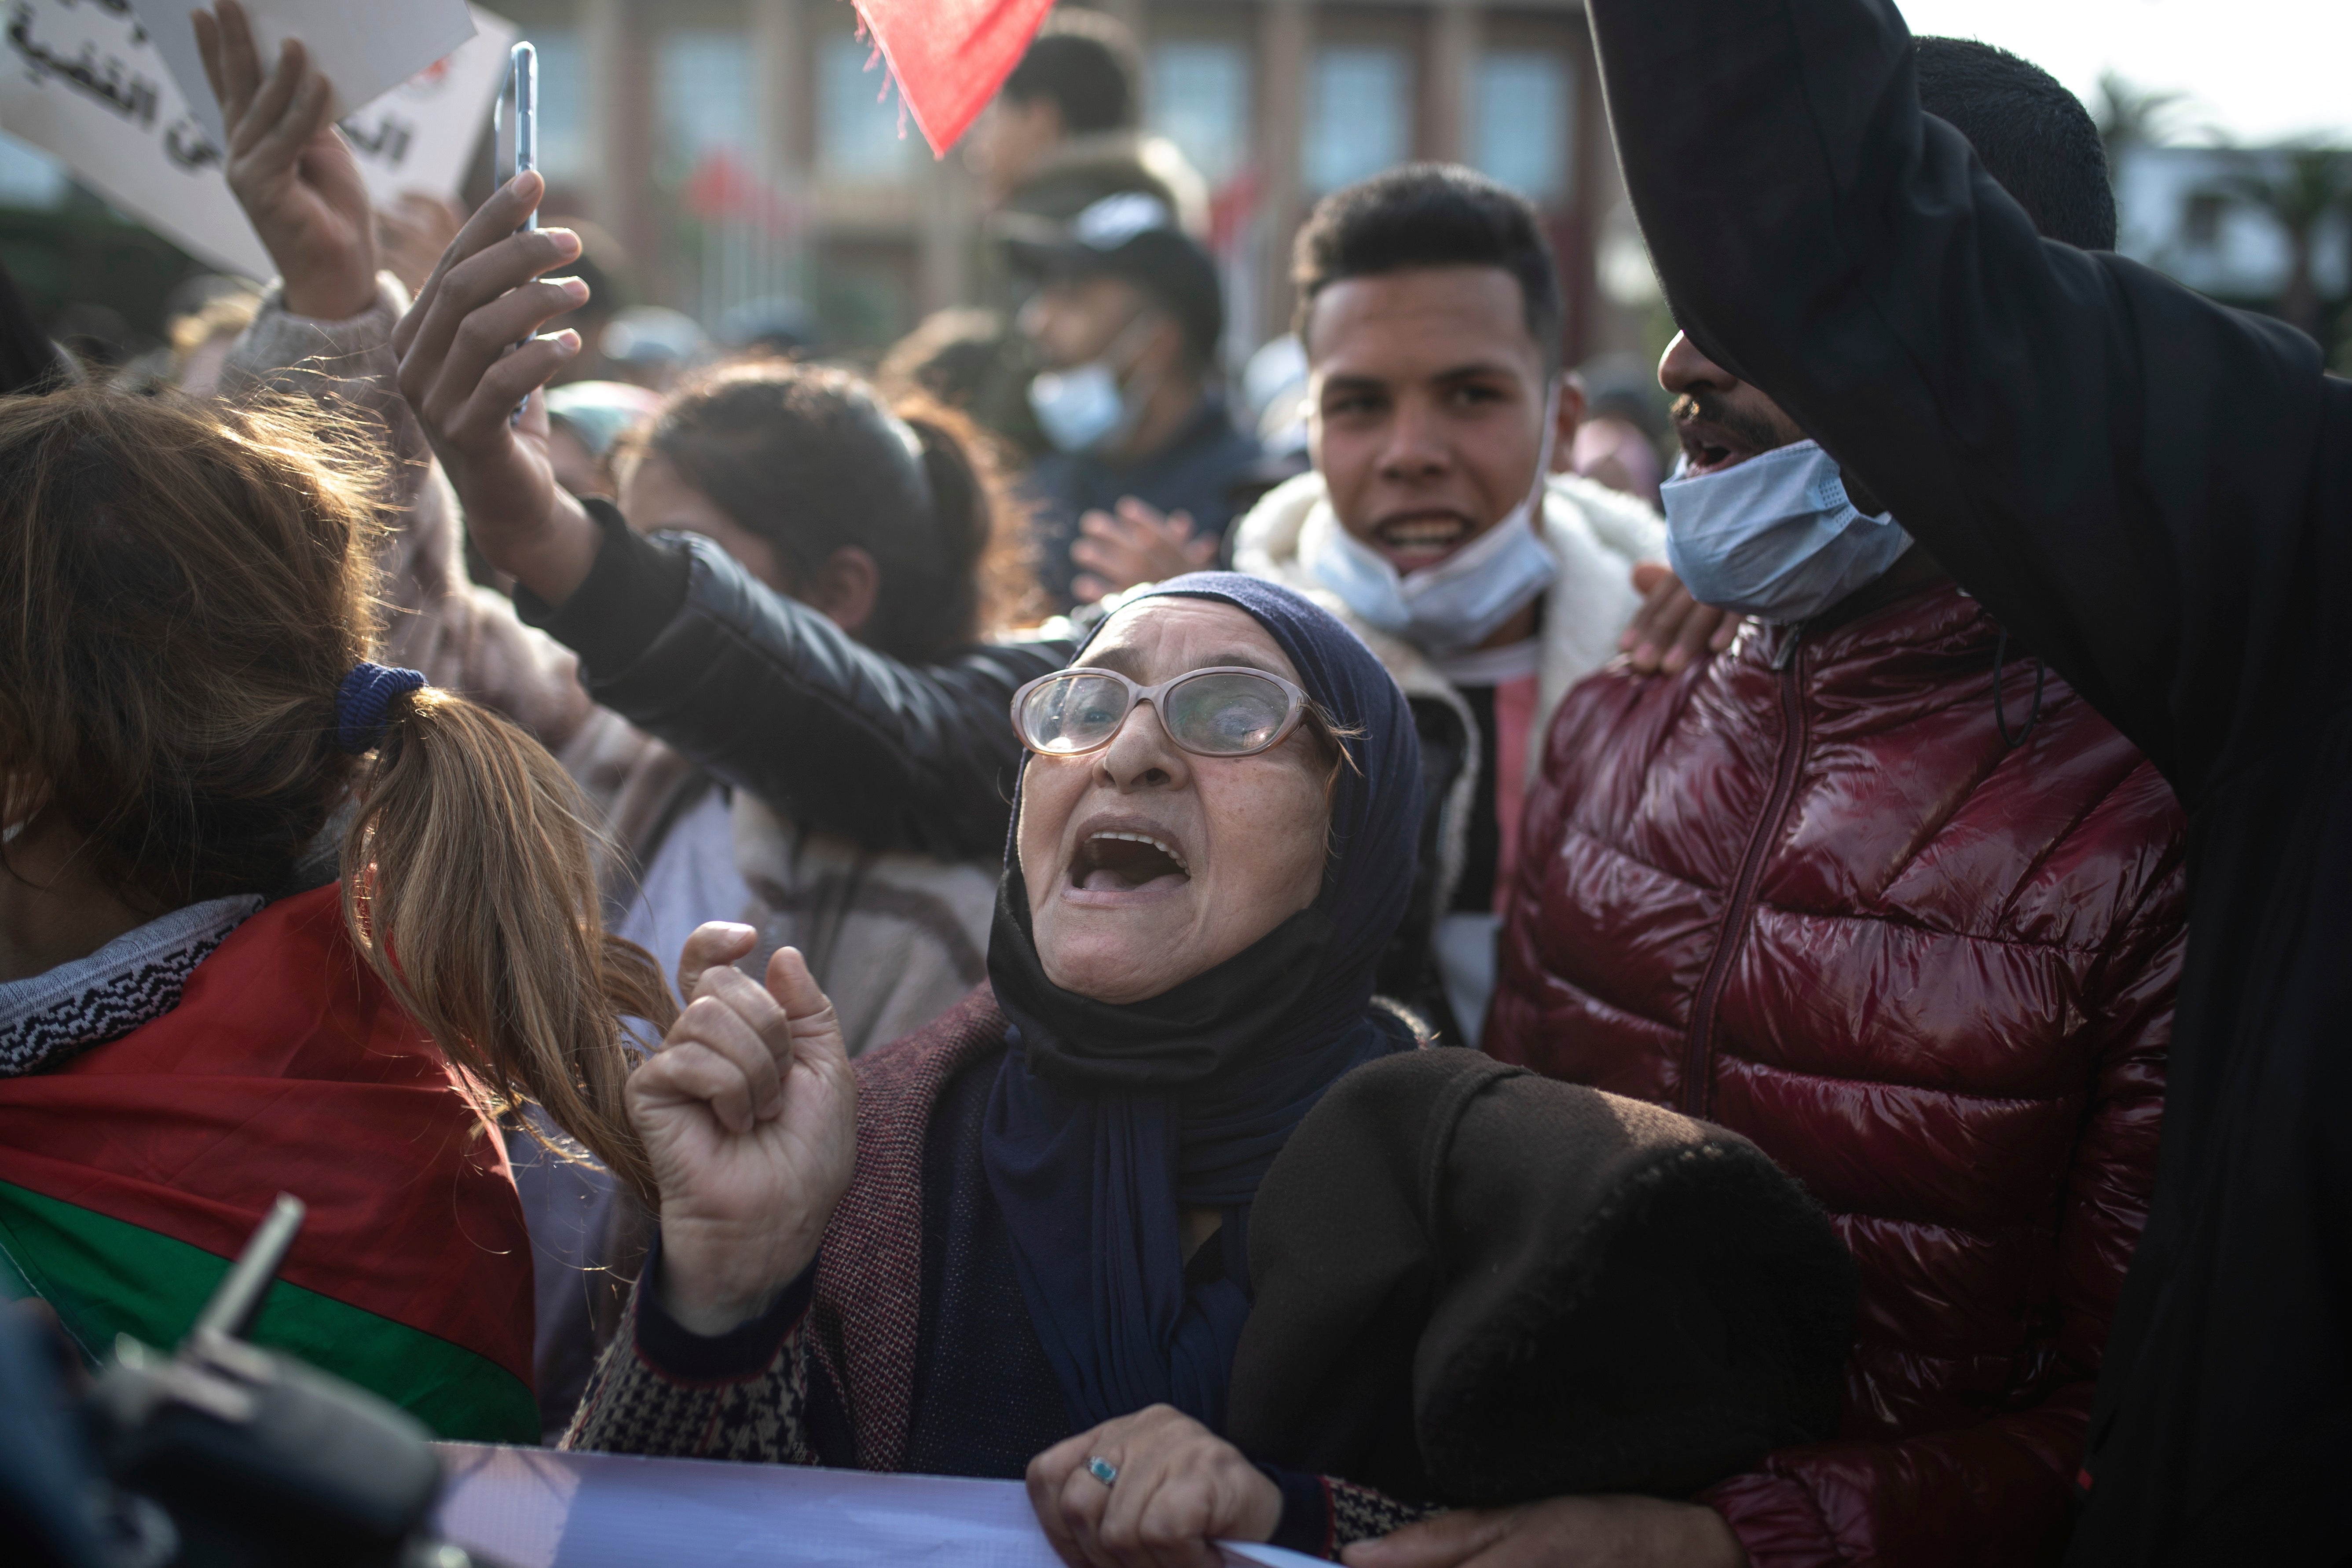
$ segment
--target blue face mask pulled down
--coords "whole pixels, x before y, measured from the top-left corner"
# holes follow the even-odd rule
[[[1768,451],[1716,474],[1671,477],[1662,487],[1670,566],[1694,597],[1702,603],[1776,623],[1798,622],[1819,613],[1880,576],[1911,546],[1912,539],[1887,513],[1874,517],[1860,512],[1847,497],[1837,462],[1811,440]]]
[[[1361,619],[1440,657],[1480,645],[1558,578],[1558,563],[1538,534],[1539,510],[1548,487],[1559,393],[1557,381],[1547,391],[1535,476],[1527,495],[1504,518],[1468,544],[1433,566],[1402,575],[1381,552],[1349,533],[1334,518],[1305,564]]]

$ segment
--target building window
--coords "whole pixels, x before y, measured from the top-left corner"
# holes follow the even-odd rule
[[[1540,205],[1559,205],[1570,194],[1572,83],[1567,58],[1552,51],[1517,50],[1486,52],[1478,62],[1470,123],[1471,163],[1481,171]]]
[[[656,60],[656,100],[662,172],[671,179],[688,176],[714,154],[744,153],[752,121],[751,54],[745,36],[739,31],[678,30],[661,37]]]
[[[1316,49],[1311,64],[1302,172],[1310,193],[1318,195],[1356,182],[1408,159],[1412,140],[1411,76],[1408,59],[1402,49],[1377,46],[1331,46]]]
[[[818,165],[824,177],[845,181],[898,182],[909,176],[918,140],[870,41],[849,35],[836,35],[824,39],[817,55]]]
[[[1213,188],[1223,185],[1249,163],[1251,65],[1244,48],[1235,42],[1174,41],[1155,45],[1150,55],[1150,128],[1173,142]]]
[[[541,171],[551,184],[583,180],[591,172],[586,121],[586,72],[584,46],[578,29],[572,27],[531,27],[525,35],[538,55],[538,148]]]

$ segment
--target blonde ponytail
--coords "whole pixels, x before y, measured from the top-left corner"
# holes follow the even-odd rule
[[[624,1020],[635,1016],[666,1031],[677,1011],[657,963],[641,948],[603,930],[594,858],[602,840],[578,786],[539,743],[509,721],[443,689],[425,688],[392,700],[373,767],[363,773],[342,848],[344,914],[352,940],[403,1006],[449,1057],[499,1103],[533,1102],[649,1204],[657,1196],[647,1159],[627,1117],[622,1094],[635,1055],[626,1046]]]

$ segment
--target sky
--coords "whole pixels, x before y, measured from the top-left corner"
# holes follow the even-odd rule
[[[1970,37],[2005,47],[2044,67],[2094,107],[2101,71],[2112,68],[2140,88],[2187,90],[2192,98],[2177,114],[2175,140],[2206,141],[2215,134],[2247,144],[2315,135],[2352,144],[2352,0],[1895,0],[1913,32]]]

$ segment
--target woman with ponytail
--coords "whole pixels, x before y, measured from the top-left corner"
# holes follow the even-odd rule
[[[606,460],[620,504],[565,497],[601,568],[566,595],[528,565],[513,604],[466,584],[457,563],[457,521],[425,436],[429,405],[397,387],[401,288],[378,273],[363,190],[328,108],[336,95],[298,49],[268,62],[236,5],[200,22],[200,40],[229,134],[226,179],[283,275],[232,359],[233,388],[257,383],[363,412],[394,458],[386,574],[400,657],[542,738],[583,786],[619,851],[604,866],[608,916],[668,963],[701,921],[745,918],[761,931],[761,952],[799,944],[840,1006],[852,1049],[919,1027],[978,984],[1005,818],[1003,795],[1018,761],[1002,721],[1013,690],[1066,658],[1066,639],[997,640],[1034,607],[1019,510],[976,427],[952,411],[918,402],[894,407],[852,374],[778,361],[722,367],[680,388]],[[514,227],[511,189],[485,207],[473,225]],[[543,442],[545,414],[534,405],[519,434]]]
[[[665,1027],[676,1010],[655,963],[602,928],[587,805],[568,773],[520,729],[410,672],[373,663],[382,628],[375,551],[383,465],[371,440],[322,425],[315,405],[245,409],[80,388],[0,403],[0,1291],[44,1297],[93,1359],[124,1331],[154,1345],[174,1342],[279,1191],[295,1194],[310,1212],[255,1334],[407,1407],[445,1436],[530,1441],[540,1430],[531,1394],[532,1271],[520,1206],[488,1112],[533,1101],[631,1187],[650,1192],[650,1167],[622,1109],[629,1016]]]
[[[336,96],[297,47],[268,60],[239,8],[226,3],[197,31],[227,129],[226,180],[281,273],[229,365],[232,395],[259,384],[363,416],[391,459],[379,555],[390,612],[386,658],[515,721],[544,742],[582,786],[610,841],[601,865],[607,918],[669,962],[699,920],[752,918],[768,943],[801,940],[840,994],[856,1041],[889,1037],[940,1011],[975,984],[1005,810],[992,780],[1010,781],[1017,754],[1002,721],[1013,690],[1066,658],[1065,641],[984,642],[1021,609],[1016,520],[977,442],[953,416],[884,409],[854,377],[773,365],[740,370],[681,393],[625,466],[633,506],[687,498],[650,521],[686,525],[689,537],[651,540],[602,501],[573,512],[610,545],[595,581],[561,605],[525,592],[520,607],[563,641],[523,623],[508,597],[467,582],[454,498],[398,380],[393,333],[409,298],[377,265],[364,187],[333,122]],[[642,1218],[593,1167],[551,1159],[512,1121],[509,1131],[539,1268],[537,1380],[548,1426],[561,1429],[617,1303],[606,1285],[634,1276]],[[750,878],[738,869],[729,795],[746,832]],[[484,221],[514,226],[511,191]],[[527,437],[545,438],[537,406],[522,421]]]

